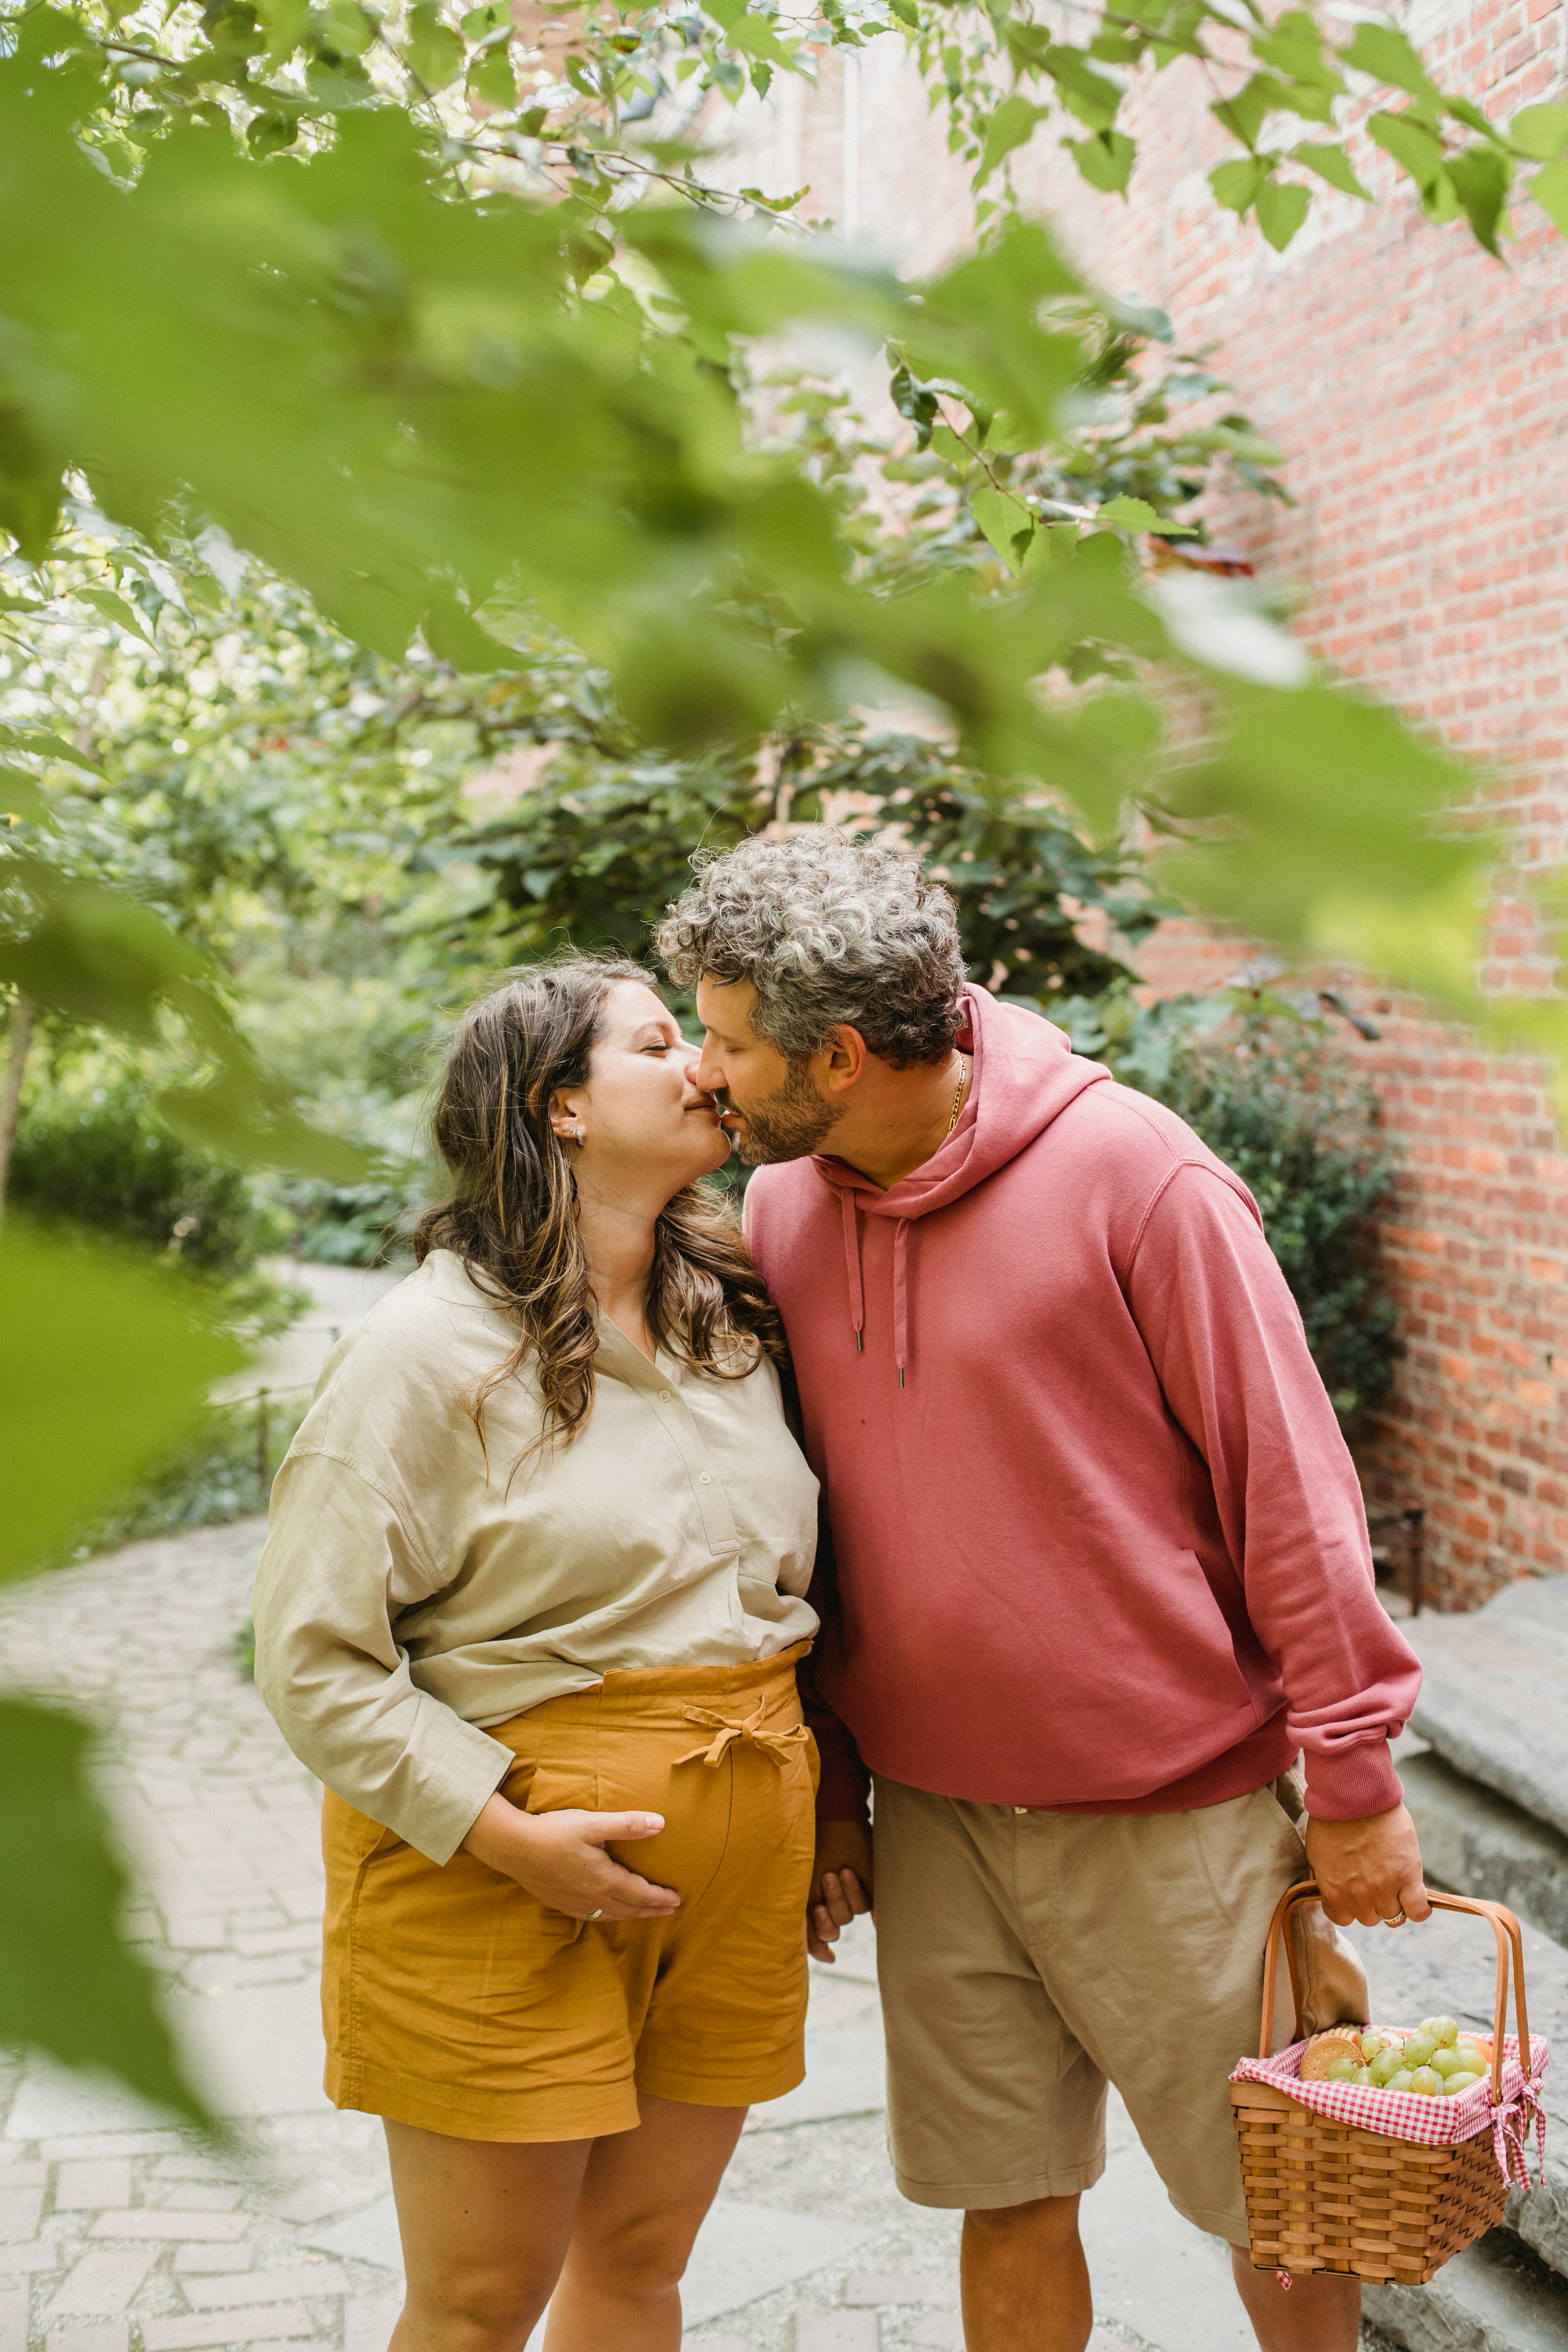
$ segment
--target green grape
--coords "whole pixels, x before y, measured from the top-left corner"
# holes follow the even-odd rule
[[[1422,2021],[1418,2030],[1423,2034],[1430,2036],[1436,2046],[1453,2046],[1457,2042],[1458,2032],[1457,2021],[1449,2016],[1442,2015]]]
[[[1434,2069],[1446,2079],[1450,2075],[1460,2071],[1474,2071],[1468,2068],[1467,2062],[1456,2049],[1440,2047],[1434,2054],[1431,2063]]]
[[[1391,2046],[1388,2037],[1379,2034],[1364,2032],[1358,2037],[1365,2062],[1370,2064]]]
[[[1465,2037],[1457,2046],[1457,2053],[1464,2064],[1471,2066],[1479,2074],[1489,2072],[1490,2061],[1489,2053],[1474,2042]]]
[[[1442,2094],[1443,2079],[1430,2065],[1421,2065],[1413,2072],[1409,2086],[1412,2092],[1421,2096],[1434,2096]]]
[[[1348,2056],[1336,2061],[1331,2067],[1327,2078],[1330,2082],[1343,2082],[1358,2080],[1363,2070]]]
[[[1363,2066],[1357,2071],[1353,2079],[1362,2086],[1374,2086],[1374,2079],[1372,2070],[1369,2066]]]
[[[1468,2072],[1458,2072],[1448,2075],[1443,2084],[1444,2095],[1455,2095],[1468,2089],[1482,2079],[1479,2074]]]
[[[1387,2082],[1384,2086],[1395,2091],[1407,2092],[1411,2089],[1413,2081],[1412,2071],[1402,2066]]]
[[[1428,2065],[1437,2045],[1436,2039],[1423,2031],[1419,2031],[1405,2042],[1404,2055],[1406,2064],[1413,2068]]]
[[[1386,2086],[1402,2066],[1402,2054],[1398,2045],[1392,2045],[1381,2053],[1369,2070],[1375,2086]]]

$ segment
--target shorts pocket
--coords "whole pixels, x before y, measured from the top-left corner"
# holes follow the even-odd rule
[[[601,1811],[596,1773],[591,1769],[563,1761],[543,1759],[531,1767],[524,1765],[520,1769],[530,1771],[525,1794],[521,1795],[523,1810],[533,1814],[573,1809]],[[512,1802],[519,1803],[521,1792],[509,1773],[505,1790]]]

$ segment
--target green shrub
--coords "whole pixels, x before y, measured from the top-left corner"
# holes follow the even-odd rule
[[[1374,1220],[1399,1175],[1400,1154],[1383,1130],[1378,1098],[1333,1048],[1326,1024],[1283,1002],[1250,992],[1202,1000],[1183,997],[1142,1009],[1129,995],[1070,1007],[1075,1044],[1110,1064],[1119,1077],[1169,1105],[1244,1180],[1257,1201],[1268,1239],[1300,1310],[1310,1346],[1341,1421],[1348,1424],[1389,1393],[1400,1349]]]
[[[298,1223],[293,1248],[300,1258],[312,1263],[364,1267],[382,1265],[407,1253],[407,1231],[416,1212],[406,1189],[390,1181],[373,1181],[354,1186],[336,1186],[320,1181],[298,1180],[288,1185],[285,1197]]]
[[[307,1394],[269,1398],[263,1452],[254,1401],[209,1406],[187,1440],[97,1513],[90,1524],[77,1529],[68,1548],[53,1564],[79,1559],[133,1542],[180,1534],[266,1512],[272,1480],[310,1400]]]
[[[87,1099],[48,1098],[27,1112],[17,1132],[9,1171],[8,1197],[37,1219],[66,1219],[129,1242],[174,1250],[192,1269],[215,1277],[247,1274],[264,1250],[278,1246],[284,1235],[276,1215],[262,1208],[246,1174],[182,1139],[153,1115],[134,1087],[100,1088]]]

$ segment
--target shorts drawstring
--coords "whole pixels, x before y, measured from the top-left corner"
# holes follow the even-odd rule
[[[717,1727],[715,1737],[706,1748],[700,1746],[676,1759],[678,1766],[698,1760],[715,1769],[722,1760],[732,1742],[749,1739],[782,1770],[788,1754],[811,1737],[805,1723],[798,1723],[784,1733],[765,1731],[766,1696],[760,1698],[751,1716],[737,1724],[712,1710],[689,1706],[683,1709],[684,1717],[690,1722]]]

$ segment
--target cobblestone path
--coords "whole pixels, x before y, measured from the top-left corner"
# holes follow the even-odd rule
[[[288,1753],[235,1655],[262,1530],[254,1520],[101,1557],[11,1591],[0,1603],[0,1656],[6,1683],[68,1702],[102,1726],[100,1775],[138,1879],[128,1930],[165,1980],[177,2028],[231,2135],[216,2147],[170,2128],[109,2083],[0,2056],[0,2352],[203,2352],[277,2343],[382,2352],[400,2299],[400,2265],[379,2124],[330,2109],[321,2092],[317,1992],[321,1892],[316,1785]],[[910,2208],[893,2189],[883,2143],[880,2032],[869,1929],[836,1971],[815,1970],[806,2084],[752,2117],[686,2282],[687,2342],[714,2352],[889,2352],[902,2346],[962,2348],[956,2298],[957,2217]],[[1142,2343],[1163,2352],[1247,2352],[1250,2344],[1218,2249],[1176,2219],[1119,2113],[1108,2179],[1083,2208],[1100,2319],[1093,2352]]]

